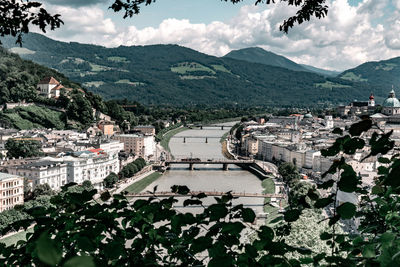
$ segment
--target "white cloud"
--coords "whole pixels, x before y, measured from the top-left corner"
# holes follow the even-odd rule
[[[347,0],[336,0],[328,3],[329,7],[329,12],[326,18],[319,20],[314,18],[310,21],[294,28],[286,35],[279,31],[279,25],[282,21],[295,13],[296,9],[286,7],[285,2],[261,7],[243,6],[237,16],[226,22],[215,21],[207,24],[201,23],[192,23],[187,19],[166,19],[157,27],[150,27],[139,29],[134,26],[128,26],[117,29],[112,20],[106,17],[100,7],[84,8],[76,8],[57,6],[52,7],[56,12],[61,14],[66,24],[62,29],[48,35],[63,40],[100,44],[107,46],[161,44],[180,44],[211,55],[221,56],[232,50],[253,46],[259,46],[267,50],[287,56],[297,62],[326,68],[343,70],[347,68],[353,67],[366,61],[385,59],[396,56],[400,56],[400,20],[395,20],[400,15],[395,10],[387,20],[376,23],[376,19],[386,12],[388,0],[380,1],[365,0],[356,6],[350,6]],[[392,2],[400,8],[400,1]]]

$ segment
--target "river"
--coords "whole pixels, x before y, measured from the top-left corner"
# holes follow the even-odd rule
[[[235,165],[229,165],[229,171],[223,171],[222,166],[216,165],[194,165],[194,170],[190,171],[187,166],[172,165],[171,169],[166,171],[166,173],[153,183],[148,186],[145,190],[152,190],[154,186],[158,186],[157,191],[170,191],[171,185],[185,185],[194,191],[214,191],[225,192],[229,191],[236,192],[262,193],[263,189],[259,178]],[[189,157],[205,159],[219,159],[223,158],[222,151],[222,146],[219,139],[227,132],[234,123],[230,123],[224,123],[224,129],[213,127],[203,127],[203,129],[191,129],[179,133],[171,139],[169,144],[171,151],[175,158],[185,158]],[[263,205],[264,199],[260,198],[240,198],[234,200],[234,204],[242,204],[253,209],[257,213],[263,212]],[[203,137],[205,138],[187,138],[184,144],[182,136],[188,136]],[[203,202],[207,205],[213,202],[213,198],[210,197]],[[184,209],[182,206],[182,201],[178,201],[176,208]],[[205,137],[209,137],[206,144]]]

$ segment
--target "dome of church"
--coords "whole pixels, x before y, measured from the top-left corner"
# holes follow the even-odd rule
[[[385,107],[400,107],[400,101],[395,97],[395,93],[393,89],[390,93],[388,98],[384,101],[382,106]]]
[[[309,113],[308,113],[304,115],[304,118],[312,118],[313,116]]]

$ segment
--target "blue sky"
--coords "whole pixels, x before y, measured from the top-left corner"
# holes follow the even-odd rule
[[[90,43],[112,47],[123,45],[176,44],[188,47],[210,55],[222,56],[232,50],[257,46],[285,56],[299,63],[335,70],[344,70],[368,61],[380,60],[400,56],[400,0],[326,0],[329,7],[328,16],[321,20],[314,19],[294,28],[286,35],[278,30],[280,23],[296,12],[296,8],[289,8],[283,3],[254,5],[255,0],[245,0],[238,4],[217,0],[159,0],[149,6],[143,6],[140,14],[124,20],[121,15],[107,8],[113,0],[43,0],[48,10],[61,14],[65,24],[62,28],[47,34],[49,37],[64,41],[75,41],[85,43]]]

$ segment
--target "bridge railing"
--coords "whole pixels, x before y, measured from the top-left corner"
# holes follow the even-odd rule
[[[255,163],[255,160],[233,160],[225,158],[206,158],[188,157],[179,157],[175,156],[173,160],[168,160],[168,162],[186,162],[190,163],[203,162],[218,162],[225,163],[223,162],[232,163]]]

